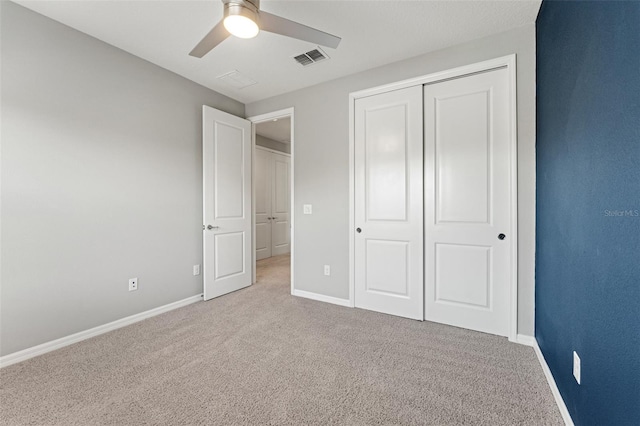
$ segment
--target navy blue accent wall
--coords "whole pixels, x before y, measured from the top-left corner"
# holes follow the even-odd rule
[[[536,265],[536,338],[572,417],[576,425],[640,425],[640,1],[604,2],[544,1],[537,22],[537,232]],[[582,367],[581,385],[577,384],[572,375],[572,353],[575,349],[580,354]]]

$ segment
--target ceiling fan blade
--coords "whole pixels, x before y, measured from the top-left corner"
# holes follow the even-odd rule
[[[201,58],[223,41],[230,36],[229,32],[225,28],[222,21],[220,21],[213,28],[195,47],[188,55]]]
[[[270,32],[298,39],[336,49],[341,41],[341,38],[287,19],[260,10],[259,14],[261,30]]]

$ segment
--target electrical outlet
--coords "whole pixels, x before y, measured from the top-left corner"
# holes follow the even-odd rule
[[[136,278],[132,278],[130,279],[129,280],[129,291],[136,291],[138,288],[138,279]]]
[[[200,265],[198,264],[193,266],[193,275],[195,276],[200,275]]]
[[[311,215],[312,213],[312,205],[310,204],[307,204],[303,205],[303,214],[307,215]]]
[[[573,374],[578,384],[582,383],[581,382],[581,361],[577,353],[578,352],[573,351]]]
[[[330,265],[324,265],[324,275],[326,276],[330,276],[331,272]]]

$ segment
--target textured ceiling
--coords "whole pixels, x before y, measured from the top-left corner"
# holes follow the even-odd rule
[[[541,0],[489,1],[278,1],[262,0],[262,9],[342,37],[342,42],[337,49],[324,49],[331,59],[304,68],[293,61],[292,57],[317,47],[312,44],[265,32],[248,41],[230,37],[201,60],[187,54],[222,16],[222,4],[220,0],[197,1],[180,0],[162,1],[147,0],[127,1],[61,1],[57,0],[39,1],[15,0],[20,4],[212,89],[245,103],[251,102],[471,40],[534,22],[540,6]],[[259,83],[243,89],[231,88],[215,78],[232,70],[237,70]]]
[[[290,143],[290,123],[291,125],[290,117],[285,118],[277,119],[276,121],[270,120],[271,121],[262,122],[256,125],[256,133],[260,135],[279,142]]]

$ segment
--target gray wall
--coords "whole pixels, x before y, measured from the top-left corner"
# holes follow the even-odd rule
[[[351,92],[515,53],[517,54],[518,80],[519,252],[519,333],[532,336],[534,331],[535,180],[535,26],[531,25],[381,67],[247,105],[246,110],[248,117],[289,107],[295,107],[295,232],[295,284],[297,289],[334,297],[347,299],[349,294],[348,281],[348,209],[349,204],[348,193],[348,96]],[[302,204],[313,204],[313,215],[302,215]],[[323,264],[331,264],[332,276],[323,276]]]
[[[4,355],[201,293],[203,276],[192,276],[192,265],[202,263],[202,221],[201,110],[204,104],[244,117],[244,105],[138,58],[14,4],[2,0],[1,43],[2,76],[1,241],[1,279],[0,354]],[[139,291],[128,292],[128,278],[139,277]]]
[[[291,153],[291,144],[287,144],[256,134],[256,145],[286,153]]]

